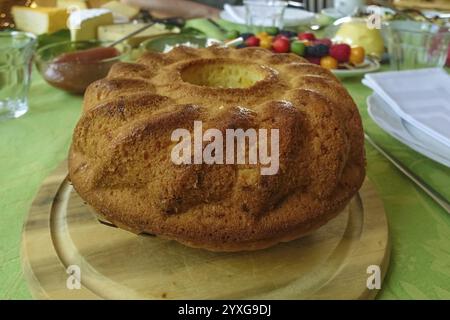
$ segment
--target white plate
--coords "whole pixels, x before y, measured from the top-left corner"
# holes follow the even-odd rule
[[[288,27],[291,26],[296,26],[309,23],[315,16],[314,13],[299,9],[290,8],[286,8],[284,15],[284,26]],[[219,15],[221,19],[234,23],[245,24],[245,6],[232,6],[236,14],[239,19],[238,19],[227,12],[228,11],[222,10]]]
[[[446,145],[441,143],[426,133],[410,124],[403,119],[399,117],[381,97],[374,93],[367,98],[368,113],[376,124],[392,136],[409,147],[427,157],[448,167],[450,167],[450,150]]]
[[[331,71],[336,75],[336,76],[340,78],[344,78],[363,75],[363,74],[376,71],[380,68],[380,63],[376,60],[366,58],[364,62],[364,63],[368,65],[360,68],[350,69],[335,69]]]
[[[382,72],[366,75],[362,82],[371,88],[387,102],[394,112],[410,124],[428,134],[445,145],[450,149],[450,77],[443,68],[426,68],[424,69]]]

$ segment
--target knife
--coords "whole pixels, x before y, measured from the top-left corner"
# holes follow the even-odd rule
[[[419,187],[438,204],[448,213],[450,214],[450,202],[446,199],[439,193],[418,176],[408,169],[380,146],[372,140],[370,136],[365,132],[365,140],[369,142],[374,148],[386,158],[395,166],[405,175],[411,180]]]

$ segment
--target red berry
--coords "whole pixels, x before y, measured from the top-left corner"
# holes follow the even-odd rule
[[[324,39],[318,39],[314,41],[314,45],[321,44],[323,44],[329,47],[333,46],[332,45],[332,41],[331,40],[327,38],[322,38]]]
[[[314,41],[316,39],[314,34],[313,33],[309,33],[303,32],[305,33],[300,33],[298,34],[298,38],[299,40],[303,40]]]
[[[315,64],[320,65],[321,58],[320,57],[316,57],[308,56],[309,57],[305,57],[309,62]]]
[[[281,39],[287,40],[290,41],[290,40],[287,36],[282,34],[279,34],[275,36],[274,39],[274,40]]]
[[[345,44],[335,44],[330,47],[329,54],[331,56],[341,63],[350,61],[349,60],[350,55],[351,51],[351,47],[349,45]]]
[[[272,43],[272,47],[275,52],[278,53],[284,53],[289,52],[290,48],[290,41],[287,39],[282,38],[278,38]]]
[[[259,46],[260,43],[260,39],[255,36],[251,36],[249,37],[245,40],[245,44],[250,47],[255,47]]]

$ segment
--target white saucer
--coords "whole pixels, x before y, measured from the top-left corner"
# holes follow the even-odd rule
[[[398,140],[414,150],[431,159],[448,167],[450,167],[450,148],[435,139],[426,133],[410,124],[398,116],[383,99],[374,93],[367,98],[368,113],[375,123],[385,131]]]
[[[314,13],[299,9],[291,8],[286,8],[284,15],[284,26],[289,27],[296,26],[309,23],[315,16]],[[231,6],[234,11],[235,15],[234,16],[225,10],[222,10],[219,15],[221,19],[234,23],[241,24],[245,24],[245,6]]]

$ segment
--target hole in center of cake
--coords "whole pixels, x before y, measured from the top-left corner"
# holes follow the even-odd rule
[[[247,88],[252,86],[257,82],[264,79],[266,76],[266,72],[261,67],[257,65],[237,63],[227,62],[207,62],[203,61],[188,66],[181,71],[181,76],[184,81],[195,85],[220,88]]]

